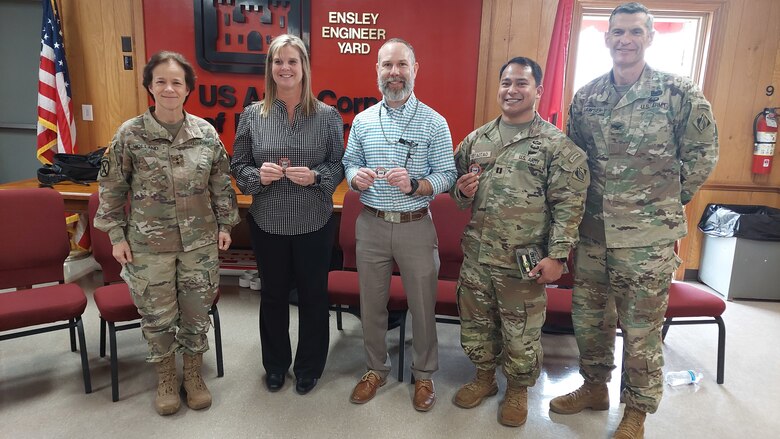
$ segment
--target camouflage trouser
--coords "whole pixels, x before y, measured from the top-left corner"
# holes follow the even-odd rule
[[[461,326],[461,344],[468,357],[480,369],[494,368],[501,364],[507,379],[524,386],[533,386],[540,373],[543,356],[541,341],[541,328],[545,320],[546,296],[544,286],[521,279],[518,269],[509,269],[480,264],[475,257],[466,254],[461,268],[457,291]]]
[[[208,313],[216,296],[219,278],[217,244],[186,252],[142,253],[133,252],[133,263],[126,264],[122,270],[121,276],[128,284],[135,304],[142,318],[142,328],[143,334],[149,345],[149,354],[146,361],[156,362],[173,352],[183,351],[190,354],[208,351],[207,333],[211,323]]]
[[[614,352],[617,323],[619,319],[623,335],[623,374],[625,387],[621,395],[621,401],[634,408],[650,413],[655,412],[661,399],[663,391],[662,369],[663,361],[661,330],[668,303],[668,290],[673,273],[679,265],[679,260],[674,252],[673,243],[649,247],[606,249],[604,245],[582,236],[575,255],[575,282],[573,294],[573,323],[580,354],[580,373],[588,383],[605,383],[609,381],[614,366]]]

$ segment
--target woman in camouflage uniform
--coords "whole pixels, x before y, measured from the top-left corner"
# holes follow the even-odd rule
[[[218,249],[226,250],[231,243],[230,230],[239,220],[235,194],[229,178],[229,159],[215,129],[206,121],[185,112],[183,106],[194,87],[195,75],[192,66],[177,52],[160,52],[151,57],[143,72],[143,85],[156,103],[146,112],[125,122],[116,133],[102,160],[99,178],[100,205],[95,218],[95,226],[109,234],[113,247],[113,256],[123,265],[122,277],[128,284],[134,301],[142,318],[142,331],[149,345],[147,361],[157,364],[158,384],[155,406],[160,416],[177,412],[180,404],[176,374],[175,353],[182,352],[184,361],[184,387],[189,408],[200,409],[211,405],[211,396],[200,373],[203,352],[208,350],[207,333],[210,323],[208,312],[217,293],[218,281]]]

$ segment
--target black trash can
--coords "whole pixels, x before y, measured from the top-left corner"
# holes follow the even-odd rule
[[[729,299],[755,299],[780,300],[780,209],[765,206],[745,205],[710,204],[706,208],[697,227],[704,233],[698,279]]]

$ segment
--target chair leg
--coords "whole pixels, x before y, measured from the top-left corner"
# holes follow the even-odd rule
[[[101,315],[100,322],[100,329],[99,354],[101,358],[105,358],[106,336],[106,323],[105,319]]]
[[[213,317],[214,325],[213,323],[215,334],[215,346],[218,377],[223,377],[224,375],[223,357],[222,346],[221,327],[218,309],[215,303],[211,309],[211,313]]]
[[[664,341],[670,326],[673,320],[673,317],[669,317],[664,320],[662,331],[662,341]]]
[[[83,323],[81,317],[76,317],[75,322],[77,327],[80,351],[85,392],[88,394],[92,392],[91,380],[85,337]],[[73,330],[73,326],[69,329]]]
[[[339,330],[343,330],[342,313],[341,309],[337,309],[336,311],[337,329]]]
[[[725,352],[725,340],[726,334],[725,325],[723,319],[718,315],[715,319],[718,325],[718,342],[717,365],[717,384],[724,384],[724,374]]]
[[[622,393],[626,386],[625,381],[625,369],[624,354],[623,346],[618,352],[617,346],[615,346],[614,353],[614,360],[616,368],[620,370],[620,392]],[[625,343],[626,341],[621,331],[618,336],[623,338],[622,342]],[[618,361],[621,363],[618,365]]]
[[[404,382],[404,371],[405,363],[404,359],[405,349],[405,329],[407,313],[405,311],[400,315],[399,336],[399,341],[398,374],[398,378],[399,382]]]
[[[77,325],[77,323],[76,319],[70,319],[69,322],[70,324],[69,329],[69,333],[71,349],[72,352],[76,352],[77,348],[76,341],[76,336],[75,329]]]
[[[110,357],[110,370],[111,378],[112,400],[114,402],[118,401],[119,397],[118,380],[118,361],[116,337],[116,328],[114,322],[108,322],[109,339]]]

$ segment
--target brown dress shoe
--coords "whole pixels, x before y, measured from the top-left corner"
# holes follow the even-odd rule
[[[375,371],[370,370],[365,373],[359,382],[358,382],[353,391],[350,398],[350,402],[357,404],[362,404],[368,402],[375,396],[378,389],[386,383],[386,378],[382,377]]]
[[[415,381],[415,392],[413,402],[413,406],[417,411],[426,412],[430,410],[433,406],[435,404],[436,398],[433,381],[429,379],[420,379]]]

